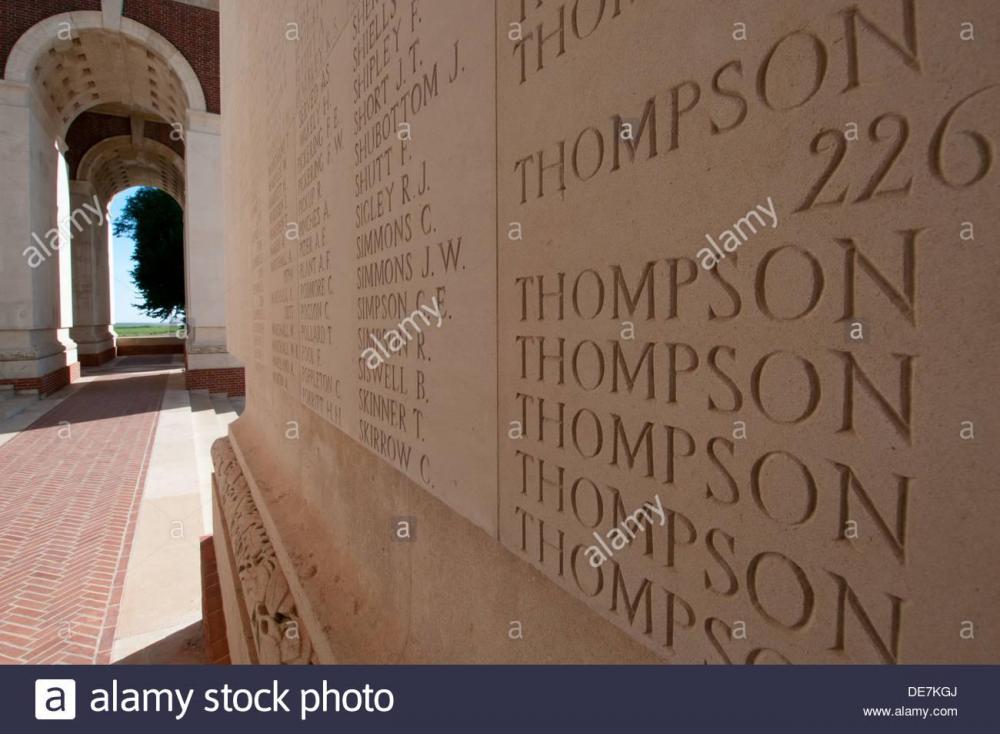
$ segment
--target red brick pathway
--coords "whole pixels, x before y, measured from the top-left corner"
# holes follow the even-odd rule
[[[0,448],[0,663],[104,663],[109,661],[137,512],[167,375],[104,375],[56,407]]]

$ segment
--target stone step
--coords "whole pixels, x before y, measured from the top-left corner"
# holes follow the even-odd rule
[[[210,448],[212,441],[226,434],[224,427],[220,424],[214,402],[208,391],[194,390],[189,391],[194,431],[199,444]]]
[[[189,389],[188,391],[192,401],[192,410],[211,410],[212,408],[209,398],[210,394],[207,389]],[[195,407],[195,399],[197,399],[198,407]]]
[[[207,435],[216,433],[217,425],[215,407],[207,390],[190,390],[189,392],[192,415],[196,426],[200,429]]]
[[[231,397],[229,399],[232,405],[238,416],[241,416],[245,410],[245,405],[246,403],[245,396],[237,396]]]
[[[218,393],[212,393],[210,398],[223,431],[223,435],[228,434],[228,425],[238,417],[236,410],[226,394]]]
[[[212,527],[211,490],[211,479],[213,468],[211,456],[211,445],[219,438],[225,435],[225,429],[221,425],[215,410],[214,405],[207,390],[189,390],[192,429],[195,453],[195,464],[198,472],[199,492],[201,496],[203,521],[206,532]]]

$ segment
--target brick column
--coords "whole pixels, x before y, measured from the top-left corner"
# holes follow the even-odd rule
[[[221,589],[219,582],[215,550],[212,535],[202,536],[200,543],[202,585],[203,642],[207,660],[211,664],[230,664],[230,659]]]

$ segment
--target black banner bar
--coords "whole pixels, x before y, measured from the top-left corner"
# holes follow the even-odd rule
[[[854,734],[858,732],[967,732],[981,734],[1000,731],[1000,666],[800,666],[746,667],[672,666],[330,666],[326,667],[158,666],[0,666],[3,714],[0,730],[8,732],[203,732],[220,725],[227,731],[376,732],[677,732],[777,732]]]

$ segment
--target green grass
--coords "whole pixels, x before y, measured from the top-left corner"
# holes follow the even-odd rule
[[[170,325],[127,325],[129,326],[115,325],[115,330],[119,336],[131,337],[138,336],[169,335],[174,335],[179,327]]]

